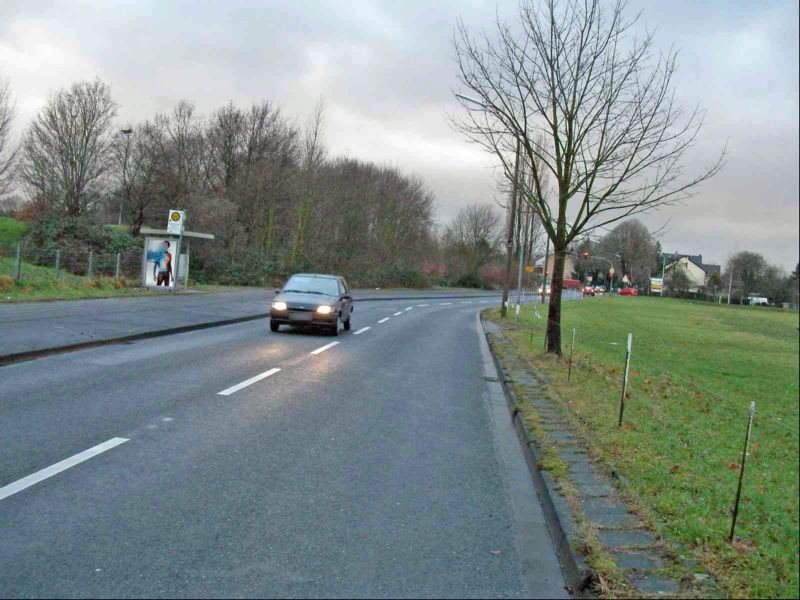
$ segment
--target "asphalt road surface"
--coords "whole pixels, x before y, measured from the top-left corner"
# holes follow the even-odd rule
[[[0,368],[0,596],[5,597],[332,597],[565,597],[563,577],[519,448],[490,377],[475,315],[487,300],[439,299],[428,301],[361,302],[356,305],[352,331],[331,337],[287,331],[272,334],[263,320],[54,356]]]
[[[0,357],[16,353],[37,351],[50,348],[140,334],[151,331],[245,317],[266,313],[275,291],[261,288],[220,293],[187,293],[125,298],[93,299],[51,302],[7,303],[0,304]],[[356,300],[392,297],[431,298],[456,295],[466,297],[487,296],[487,291],[452,289],[448,290],[353,290]]]

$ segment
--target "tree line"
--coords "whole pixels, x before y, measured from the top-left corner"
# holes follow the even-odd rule
[[[320,100],[305,125],[299,125],[273,103],[265,100],[243,108],[230,103],[202,116],[190,101],[181,101],[169,112],[138,123],[118,123],[118,106],[107,83],[97,80],[79,82],[51,94],[15,146],[11,141],[13,106],[9,83],[3,80],[0,90],[0,194],[19,189],[24,195],[16,214],[33,223],[31,239],[35,244],[88,244],[100,247],[112,238],[98,229],[101,223],[125,224],[134,239],[144,225],[163,229],[168,209],[186,209],[191,230],[213,233],[218,240],[193,247],[193,274],[218,282],[269,285],[297,270],[341,272],[360,285],[426,285],[425,267],[440,257],[439,237],[434,215],[435,197],[422,181],[395,168],[350,158],[330,156],[325,141],[325,107]]]

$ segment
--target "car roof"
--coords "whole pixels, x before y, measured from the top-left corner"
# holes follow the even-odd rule
[[[295,273],[291,277],[297,276],[308,277],[323,278],[334,279],[338,279],[342,276],[326,274],[306,273]]]

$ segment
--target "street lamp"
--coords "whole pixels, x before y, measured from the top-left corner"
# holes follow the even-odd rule
[[[120,130],[121,134],[125,136],[125,149],[123,167],[123,175],[124,197],[120,197],[120,203],[118,219],[118,225],[122,226],[122,220],[124,200],[129,200],[129,188],[127,180],[127,170],[129,151],[130,136],[133,132],[132,128],[128,127]]]
[[[593,259],[591,260],[597,259],[606,261],[609,265],[609,269],[607,272],[614,267],[613,262],[609,259],[605,257],[596,255],[590,255],[588,251],[583,251],[583,259]],[[613,291],[613,282],[610,281],[610,275],[608,276],[609,282],[609,292]],[[614,257],[619,258],[621,254],[615,254]]]

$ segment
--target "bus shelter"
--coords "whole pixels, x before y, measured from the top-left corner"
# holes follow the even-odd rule
[[[144,236],[144,248],[142,258],[142,286],[146,288],[175,291],[181,287],[189,287],[189,274],[191,241],[195,239],[214,240],[215,236],[211,234],[187,231],[179,233],[173,233],[165,230],[142,227],[140,231]]]

